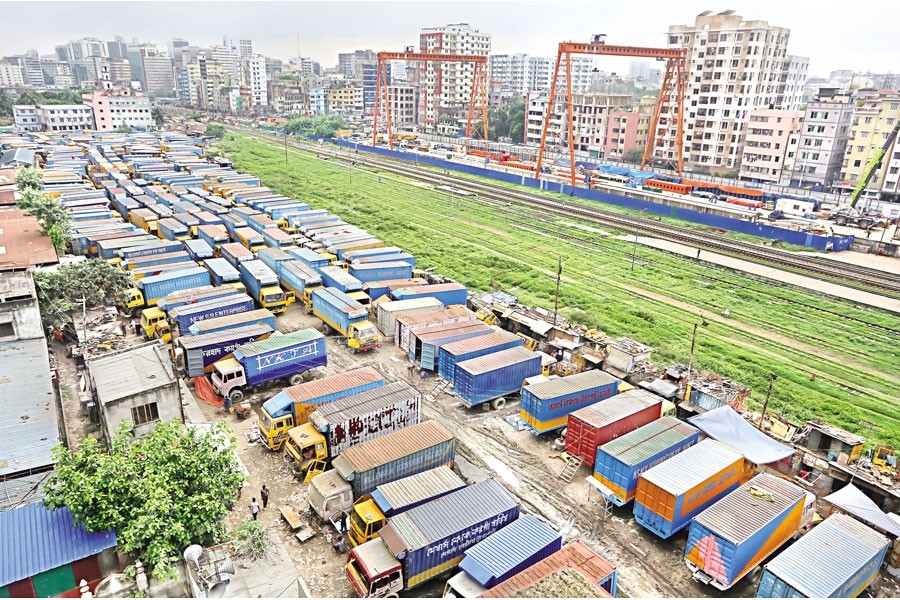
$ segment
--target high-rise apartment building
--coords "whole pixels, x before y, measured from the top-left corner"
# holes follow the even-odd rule
[[[227,36],[223,37],[223,45],[232,53],[242,59],[253,57],[253,49],[252,40],[246,39],[235,40]]]
[[[796,153],[801,127],[803,112],[763,108],[751,111],[748,120],[739,178],[743,181],[776,184],[782,179],[789,152]]]
[[[210,60],[218,62],[230,76],[232,80],[236,82],[240,80],[240,61],[239,57],[231,52],[227,47],[221,46],[213,46],[208,49],[207,54]]]
[[[643,96],[637,105],[630,109],[624,110],[611,109],[609,113],[608,133],[606,140],[605,158],[622,160],[633,150],[644,150],[648,141],[651,121],[657,104],[657,99],[652,96]]]
[[[241,84],[251,89],[251,104],[255,107],[264,107],[268,105],[267,88],[266,59],[262,56],[252,56],[241,60]]]
[[[118,87],[130,87],[132,78],[130,64],[126,59],[108,59],[108,70],[111,83]]]
[[[467,116],[474,75],[474,64],[465,62],[428,62],[421,67],[419,72],[420,98],[419,117],[426,129],[455,134]],[[435,54],[445,54],[489,56],[491,44],[491,35],[481,32],[464,23],[432,28],[426,28],[421,31],[419,40],[420,51]]]
[[[127,59],[127,45],[124,39],[117,36],[114,41],[106,42],[108,59],[117,60]]]
[[[489,78],[493,84],[499,83],[501,92],[510,92],[515,95],[523,96],[530,91],[550,91],[555,65],[555,59],[544,57],[536,57],[525,54],[505,54],[503,55],[491,55],[489,62]],[[574,92],[587,92],[591,90],[593,76],[596,71],[594,58],[587,56],[572,57],[572,87]],[[565,81],[565,69],[561,67],[558,86],[564,91]]]
[[[749,115],[753,110],[765,108],[798,110],[805,77],[807,59],[787,54],[790,30],[761,20],[745,20],[730,10],[719,13],[704,12],[696,17],[694,24],[669,26],[667,46],[687,49],[687,77],[684,100],[684,156],[687,168],[720,173],[739,169]],[[676,160],[675,139],[669,139],[663,149],[664,157]]]
[[[21,70],[25,86],[41,87],[45,84],[44,77],[39,58],[34,54],[17,55],[4,57],[3,61],[10,64],[17,65]]]
[[[609,118],[612,112],[621,112],[620,108],[630,106],[633,100],[630,94],[610,94],[598,92],[573,92],[572,97],[573,129],[573,145],[576,152],[595,158],[603,157],[608,147],[607,141],[611,137],[619,140],[621,132],[611,132],[615,127]],[[525,140],[526,144],[535,146],[540,145],[549,94],[532,94],[529,99],[526,134]],[[547,134],[547,144],[568,150],[567,121],[567,104],[564,96],[558,96],[549,123]]]
[[[57,58],[61,61],[66,62],[94,57],[102,57],[106,58],[110,57],[107,43],[95,38],[81,38],[56,47]],[[118,55],[116,58],[125,58]]]
[[[360,79],[363,75],[362,70],[364,65],[377,63],[377,53],[368,48],[364,50],[356,50],[352,52],[343,53],[339,53],[338,58],[338,72],[345,77],[349,79]]]
[[[3,60],[0,63],[0,88],[24,87],[25,83],[23,69],[15,62]]]
[[[157,56],[159,52],[155,44],[146,43],[142,43],[135,39],[131,43],[127,44],[127,58],[131,67],[132,79],[139,82],[143,90],[147,90],[147,83],[143,66],[143,58],[147,56]]]
[[[867,167],[889,138],[891,132],[900,118],[900,93],[891,89],[883,89],[864,101],[862,105],[855,108],[851,128],[840,175],[841,182],[838,187],[848,191],[856,187],[864,176]],[[880,167],[875,170],[866,189],[882,191],[882,200],[897,197],[900,190],[900,145],[896,140],[887,151]]]
[[[144,88],[145,94],[153,96],[170,97],[174,94],[175,88],[175,83],[173,65],[171,57],[161,54],[151,56],[147,56],[143,57],[143,66],[144,76],[146,84]]]

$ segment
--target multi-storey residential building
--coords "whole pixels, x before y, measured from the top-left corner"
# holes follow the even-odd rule
[[[63,62],[69,62],[75,60],[84,59],[97,56],[106,58],[110,57],[108,50],[108,44],[98,39],[85,37],[56,47],[56,53],[59,60]],[[117,56],[113,58],[125,58],[122,56]]]
[[[338,114],[345,117],[357,116],[362,114],[363,106],[363,91],[362,87],[345,85],[332,87],[327,90],[327,112],[330,114]]]
[[[396,130],[403,128],[410,129],[415,128],[418,122],[418,90],[417,86],[405,84],[394,84],[387,87],[388,99],[388,104],[390,108],[392,127]]]
[[[883,89],[864,101],[862,105],[855,108],[852,125],[842,166],[838,189],[853,190],[864,176],[867,167],[889,138],[891,132],[900,118],[900,93],[891,89]],[[896,198],[898,194],[898,181],[900,181],[900,155],[900,144],[895,140],[892,147],[888,149],[880,167],[876,169],[866,188],[871,191],[882,191],[882,199]]]
[[[37,107],[34,105],[13,105],[13,112],[15,127],[20,131],[40,131],[41,127],[37,119]]]
[[[267,91],[270,105],[272,106],[276,113],[283,114],[287,113],[292,114],[301,114],[305,112],[305,100],[302,86],[296,80],[292,81],[282,80],[269,80],[267,83],[268,89]]]
[[[136,94],[127,89],[118,89],[96,90],[89,94],[82,94],[83,104],[92,110],[94,122],[98,131],[112,131],[123,125],[127,125],[136,130],[146,130],[153,126],[150,98]]]
[[[15,105],[13,108],[16,125],[20,130],[37,131],[51,131],[49,132],[92,130],[95,128],[92,109],[84,105]]]
[[[220,109],[231,108],[227,90],[232,84],[230,77],[221,64],[207,59],[206,53],[200,50],[193,62],[186,65],[187,92],[184,98],[190,106],[207,109]]]
[[[740,171],[740,179],[760,183],[778,183],[783,175],[788,152],[796,152],[796,144],[801,128],[803,112],[764,108],[751,111],[748,120]]]
[[[143,58],[147,56],[157,56],[159,52],[155,44],[146,43],[142,43],[135,39],[131,43],[127,44],[127,58],[130,64],[133,80],[140,82],[142,90],[147,90],[147,83],[143,68]]]
[[[223,36],[223,45],[233,54],[242,59],[252,57],[254,53],[253,50],[252,40],[246,39],[242,39],[236,40],[227,36]]]
[[[377,63],[363,64],[361,68],[363,96],[363,104],[364,114],[368,116],[373,115],[377,88],[377,82],[378,78],[377,67]],[[386,74],[386,85],[390,85],[392,81],[391,64],[385,66]]]
[[[315,116],[327,114],[329,109],[328,100],[328,96],[329,88],[322,86],[316,86],[309,89],[309,111],[311,115]]]
[[[377,63],[377,53],[370,49],[366,49],[345,53],[339,53],[338,58],[338,72],[349,79],[360,79],[363,75],[363,65],[373,64]]]
[[[491,55],[489,62],[490,82],[500,82],[502,92],[509,91],[516,95],[524,95],[531,91],[548,91],[551,85],[555,67],[555,59],[543,57],[535,57],[524,54],[507,54],[505,55]],[[586,92],[591,90],[593,78],[596,71],[594,57],[574,56],[572,60],[572,89],[576,92]],[[560,92],[564,92],[565,80],[565,68],[563,64],[560,70],[558,86]]]
[[[398,82],[403,81],[403,82],[407,81],[407,74],[408,66],[406,61],[400,60],[391,60],[389,63],[389,67],[391,71],[392,81]]]
[[[45,85],[52,87],[66,88],[74,86],[76,82],[69,65],[68,64],[50,59],[41,59],[40,63],[43,72]]]
[[[22,72],[25,85],[35,87],[41,87],[45,85],[44,77],[39,58],[35,52],[31,51],[29,54],[4,57],[3,61],[12,64],[19,66]]]
[[[223,46],[212,46],[207,51],[207,55],[211,61],[219,62],[234,82],[241,80],[240,71],[240,60],[238,56],[234,54],[227,48]]]
[[[795,155],[791,156],[789,152],[785,160],[785,167],[782,173],[781,184],[786,185],[830,191],[832,183],[838,178],[846,149],[854,107],[850,95],[840,92],[835,88],[821,87],[814,99],[807,104]]]
[[[266,59],[262,56],[258,55],[241,59],[241,85],[251,88],[251,96],[252,106],[257,107],[264,107],[268,105],[267,88]]]
[[[650,125],[657,103],[657,99],[651,96],[644,96],[635,107],[629,110],[610,110],[608,132],[606,137],[605,158],[621,160],[632,150],[643,150],[646,146],[649,137]]]
[[[171,57],[160,54],[152,56],[147,56],[143,57],[143,65],[144,77],[146,84],[144,92],[149,95],[168,97],[174,95],[175,83],[173,65]]]
[[[131,72],[130,63],[125,59],[108,59],[108,69],[110,80],[114,85],[125,87],[130,87],[131,81]],[[171,68],[169,70],[171,74]]]
[[[607,140],[610,136],[610,122],[607,118],[613,110],[631,105],[632,97],[627,94],[610,94],[598,92],[572,93],[573,131],[574,151],[596,158],[603,157],[607,147]],[[529,95],[528,117],[525,142],[529,145],[540,145],[549,94]],[[567,127],[567,110],[565,97],[559,96],[549,122],[547,134],[547,145],[568,149]],[[612,137],[619,139],[619,133]]]
[[[750,111],[767,107],[797,111],[805,77],[805,58],[789,56],[787,52],[790,30],[759,20],[746,20],[729,10],[717,14],[707,11],[697,16],[693,25],[670,25],[668,32],[668,46],[687,49],[688,76],[684,99],[684,140],[686,165],[688,169],[706,170],[717,173],[739,169],[745,133]],[[676,140],[669,138],[662,157],[676,160]]]
[[[0,63],[0,88],[12,88],[25,86],[24,74],[22,68],[17,64],[3,59]]]
[[[466,62],[423,63],[419,73],[420,97],[419,117],[426,129],[435,129],[448,133],[455,133],[467,116],[474,75],[474,64]],[[424,28],[420,34],[420,51],[435,54],[448,54],[486,56],[490,55],[491,36],[462,23],[433,28]]]
[[[273,77],[282,73],[284,66],[283,62],[281,59],[266,57],[265,62],[266,73],[267,77],[271,79]]]

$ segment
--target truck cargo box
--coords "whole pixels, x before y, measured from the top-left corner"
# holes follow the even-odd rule
[[[206,242],[211,246],[214,250],[220,246],[229,242],[230,239],[227,231],[223,225],[202,225],[198,227],[198,238]]]
[[[293,256],[278,248],[267,247],[258,251],[256,256],[258,261],[260,260],[280,277],[280,263],[296,260]]]
[[[388,483],[377,486],[370,496],[384,516],[389,518],[460,489],[466,487],[466,483],[447,466],[441,466]]]
[[[409,315],[432,312],[441,309],[443,306],[440,301],[434,298],[419,298],[417,299],[401,302],[395,301],[392,302],[388,301],[379,303],[376,309],[377,321],[377,327],[382,334],[388,338],[393,337],[398,317]]]
[[[329,266],[330,260],[326,257],[312,250],[305,248],[291,248],[286,252],[321,274],[321,268]]]
[[[711,439],[706,439],[646,471],[639,476],[635,498],[634,513],[636,522],[664,539],[671,536],[690,524],[694,517],[745,481],[750,467],[740,453],[726,445]]]
[[[238,294],[192,304],[187,304],[171,310],[168,313],[169,318],[173,320],[182,334],[187,333],[191,324],[208,319],[222,317],[251,311],[254,307],[254,301],[245,294]]]
[[[432,310],[416,313],[399,315],[396,320],[394,338],[397,345],[408,353],[411,349],[414,341],[414,333],[420,329],[436,325],[465,322],[472,322],[477,320],[474,312],[461,305],[455,305],[444,308],[437,307]],[[419,298],[414,300],[394,301],[399,303],[418,302],[432,301],[441,302],[435,298]]]
[[[370,366],[349,371],[317,379],[294,386],[287,387],[264,403],[263,408],[268,415],[275,418],[290,414],[293,410],[296,418],[294,425],[297,426],[307,422],[308,416],[318,407],[357,393],[383,386],[385,382],[384,378]]]
[[[275,315],[266,309],[258,309],[247,312],[196,322],[189,327],[189,334],[196,335],[251,325],[256,324],[266,324],[275,331],[276,325]]]
[[[362,282],[355,278],[339,267],[329,266],[318,269],[325,286],[335,288],[345,293],[356,291],[362,291]]]
[[[124,248],[117,251],[116,255],[124,261],[126,261],[137,258],[151,256],[159,254],[168,254],[174,252],[183,251],[184,249],[180,241],[160,242],[158,240],[154,243],[144,244],[137,247]]]
[[[406,262],[400,261],[391,261],[389,262],[363,263],[354,263],[349,266],[349,274],[363,282],[376,281],[380,280],[410,278],[412,275],[412,266]]]
[[[175,291],[207,286],[211,283],[208,271],[199,266],[188,269],[173,271],[151,276],[144,277],[138,282],[138,286],[141,290],[148,305],[156,304],[158,300]]]
[[[195,239],[183,240],[184,246],[193,261],[198,262],[198,263],[214,257],[213,248],[203,240]]]
[[[444,284],[438,284],[399,289],[392,292],[393,299],[401,300],[424,297],[433,297],[439,299],[446,306],[457,305],[461,305],[465,306],[467,302],[467,291],[465,287],[458,283],[448,283]]]
[[[352,263],[359,258],[364,258],[381,256],[386,257],[387,260],[392,260],[388,257],[391,255],[400,254],[404,251],[400,248],[395,246],[388,246],[378,248],[350,251],[345,254],[345,259],[348,263]]]
[[[238,346],[234,351],[234,357],[244,368],[248,384],[252,386],[261,381],[273,381],[303,371],[327,365],[326,343],[324,334],[311,328],[297,331]]]
[[[521,418],[538,434],[563,428],[567,425],[568,415],[574,411],[617,395],[621,381],[609,374],[595,369],[557,379],[525,386],[522,390],[520,414]]]
[[[204,266],[210,273],[211,279],[214,285],[219,286],[229,283],[235,283],[240,282],[240,272],[224,258],[209,259],[204,262]]]
[[[359,257],[349,264],[354,265],[370,265],[378,263],[393,262],[402,262],[407,264],[411,267],[415,267],[415,257],[408,253],[403,252],[395,254]],[[344,253],[345,261],[348,253]]]
[[[426,280],[419,278],[406,278],[408,279],[386,280],[367,282],[363,283],[363,290],[370,298],[373,302],[378,299],[390,293],[392,285],[395,289],[399,288],[425,284]]]
[[[489,334],[492,328],[479,320],[461,322],[437,325],[420,329],[413,332],[413,339],[408,354],[411,360],[418,360],[421,369],[432,371],[436,369],[439,352],[441,345]]]
[[[322,285],[322,280],[320,275],[315,271],[304,263],[298,260],[292,260],[286,262],[280,263],[280,270],[279,275],[281,286],[286,290],[294,292],[297,297],[303,294],[306,287],[318,287]]]
[[[232,295],[241,294],[239,290],[230,286],[226,288],[218,288],[211,285],[185,290],[181,290],[168,295],[162,299],[158,301],[157,305],[161,309],[167,312],[179,306],[192,303],[199,302]]]
[[[229,262],[235,269],[240,269],[240,263],[254,260],[255,258],[252,252],[241,244],[235,242],[221,245],[219,249],[220,256]]]
[[[603,491],[605,497],[618,506],[622,506],[634,499],[640,474],[694,445],[698,442],[700,433],[696,428],[673,417],[665,416],[603,445],[598,449],[594,466],[594,477],[607,489]]]
[[[457,363],[454,372],[454,394],[459,397],[466,406],[471,407],[498,399],[496,408],[500,407],[499,399],[519,392],[526,378],[541,374],[541,359],[538,354],[521,347],[517,347]]]
[[[327,288],[321,288],[313,291],[312,296],[312,305],[313,313],[320,318],[329,326],[342,334],[346,335],[351,325],[368,321],[368,311],[365,306],[357,302],[339,290]]]
[[[175,364],[177,369],[183,371],[191,378],[204,375],[212,370],[212,366],[216,361],[231,357],[235,348],[240,345],[268,337],[274,331],[267,324],[247,326],[200,335],[189,335],[176,338],[173,343],[175,350]]]
[[[598,403],[576,410],[568,415],[566,443],[566,452],[571,456],[578,456],[589,465],[594,465],[597,450],[600,446],[618,437],[660,418],[662,409],[662,398],[642,389],[633,389]]]
[[[441,377],[453,383],[453,374],[456,363],[508,349],[521,346],[524,342],[520,337],[495,327],[492,331],[486,335],[467,339],[442,345],[440,349],[438,364],[438,372]]]

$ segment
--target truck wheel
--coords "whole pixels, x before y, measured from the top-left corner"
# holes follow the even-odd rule
[[[871,227],[872,223],[871,221],[867,220],[862,220],[858,224],[860,228],[867,230]]]
[[[130,318],[133,316],[133,310],[130,308],[122,308],[122,313],[125,317]]]
[[[836,224],[841,226],[846,225],[847,219],[843,216],[839,216],[835,218],[835,220]]]
[[[495,410],[500,410],[504,408],[506,404],[506,398],[502,397],[496,399],[491,402],[491,407]]]
[[[244,392],[240,389],[234,389],[229,393],[229,397],[233,405],[241,402],[244,397]]]
[[[302,374],[293,374],[289,379],[289,381],[290,385],[295,386],[299,385],[303,383],[303,379]]]

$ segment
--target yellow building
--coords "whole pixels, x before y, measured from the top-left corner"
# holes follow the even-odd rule
[[[893,90],[881,90],[875,95],[862,101],[854,111],[854,115],[841,173],[841,178],[844,188],[853,189],[864,176],[865,169],[885,143],[900,117],[900,93]],[[891,159],[891,150],[889,149],[880,167],[874,173],[867,187],[871,190],[881,190],[885,183],[886,177],[895,164]],[[897,178],[896,172],[892,178],[892,184],[896,185]],[[898,147],[895,141],[894,149]]]
[[[349,116],[355,113],[361,113],[363,109],[363,95],[361,87],[343,86],[329,88],[327,91],[328,113],[333,114],[337,114],[345,116]]]

